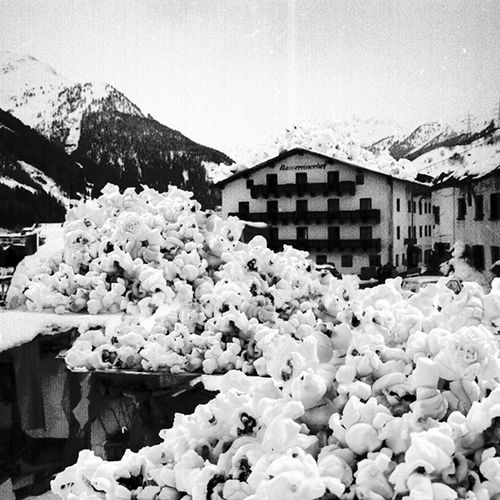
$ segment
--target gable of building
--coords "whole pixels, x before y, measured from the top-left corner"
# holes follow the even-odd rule
[[[241,178],[249,178],[258,172],[266,168],[276,168],[282,162],[291,157],[296,156],[312,155],[322,162],[317,165],[322,165],[321,170],[327,170],[328,166],[339,165],[365,172],[390,179],[397,179],[409,184],[420,186],[425,186],[425,184],[414,182],[391,175],[387,173],[369,168],[365,166],[339,159],[320,153],[302,148],[295,148],[288,151],[285,151],[276,156],[269,159],[250,168],[238,172],[216,184],[217,187],[223,188],[227,185]],[[303,166],[304,171],[312,169],[310,164]]]

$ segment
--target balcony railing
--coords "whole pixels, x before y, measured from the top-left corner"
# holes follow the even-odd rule
[[[270,245],[272,249],[280,249],[285,245],[289,245],[300,250],[311,250],[315,249],[322,250],[336,250],[340,251],[347,250],[356,250],[380,252],[381,250],[381,238],[375,239],[341,239],[337,240],[319,239],[293,239],[273,240]]]
[[[308,195],[313,196],[324,196],[335,195],[340,196],[346,194],[353,196],[356,190],[356,186],[355,181],[341,181],[335,184],[323,183],[303,183],[297,184],[293,183],[276,185],[271,185],[265,184],[259,185],[255,185],[250,188],[252,198],[257,198],[262,197],[267,198],[271,197],[275,198],[282,197],[300,197]]]
[[[228,214],[232,216],[237,216],[241,219],[254,222],[268,222],[274,224],[281,223],[285,224],[292,223],[306,223],[327,221],[329,222],[334,221],[342,224],[346,222],[353,223],[357,221],[379,223],[381,217],[379,208],[369,210],[348,210],[326,211],[305,211],[291,212],[287,211],[275,212],[233,212]]]

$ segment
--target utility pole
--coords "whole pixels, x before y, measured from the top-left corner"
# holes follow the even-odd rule
[[[470,112],[468,112],[467,117],[467,137],[470,137],[472,133],[471,115]]]
[[[499,100],[497,105],[495,109],[497,111],[496,126],[498,128],[500,128],[500,98],[499,96]]]

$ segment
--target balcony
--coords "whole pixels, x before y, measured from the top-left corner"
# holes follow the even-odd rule
[[[417,241],[417,239],[415,238],[405,238],[404,241],[404,245],[416,245]]]
[[[231,216],[236,216],[243,220],[254,222],[266,222],[274,224],[281,223],[285,224],[292,223],[311,223],[315,222],[320,223],[325,220],[329,222],[337,221],[341,224],[346,222],[353,223],[358,221],[380,223],[380,209],[373,209],[371,210],[349,210],[327,211],[305,211],[291,212],[287,211],[273,212],[252,212],[254,213],[234,212],[228,214]]]
[[[302,240],[292,239],[273,241],[271,248],[280,249],[285,245],[289,245],[300,250],[311,250],[315,249],[320,250],[336,250],[340,251],[347,250],[356,250],[380,252],[381,250],[381,238],[375,239],[341,239],[337,240],[319,239],[310,239]]]
[[[261,197],[265,198],[274,197],[272,198],[287,197],[302,197],[308,195],[313,197],[318,196],[325,196],[334,195],[341,196],[345,194],[355,196],[356,186],[355,181],[341,181],[335,184],[321,183],[305,183],[297,184],[293,183],[277,185],[271,185],[265,184],[252,186],[250,189],[252,199]]]
[[[371,209],[369,210],[348,210],[328,211],[326,217],[330,221],[339,221],[341,224],[345,222],[350,222],[352,223],[357,221],[366,222],[371,221],[375,223],[380,223],[381,218],[379,209]]]

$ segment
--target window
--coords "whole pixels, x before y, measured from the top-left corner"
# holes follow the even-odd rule
[[[279,238],[279,231],[278,227],[274,226],[271,226],[269,232],[270,239],[271,241],[276,242]]]
[[[352,267],[353,265],[353,259],[352,255],[342,255],[341,258],[341,267]]]
[[[329,226],[328,229],[328,240],[331,241],[338,241],[340,238],[340,227],[338,226]]]
[[[416,226],[412,226],[412,233],[413,233],[412,235],[415,240],[416,236]]]
[[[360,201],[360,210],[364,211],[365,210],[371,210],[372,208],[372,199],[370,198],[361,198]]]
[[[440,224],[440,208],[439,206],[435,206],[433,207],[434,223],[438,225]]]
[[[467,195],[467,202],[468,206],[472,206],[472,193],[469,191]]]
[[[276,200],[268,200],[267,203],[267,210],[268,214],[277,214],[278,212],[278,201]]]
[[[307,173],[296,173],[296,184],[299,185],[306,185],[307,183]]]
[[[419,215],[422,215],[422,201],[420,200],[418,204],[419,211]]]
[[[496,261],[500,260],[500,246],[491,246],[491,259],[493,265]]]
[[[424,236],[427,237],[428,235],[428,227],[426,224],[424,227]]]
[[[330,198],[332,199],[328,199],[328,212],[338,212],[339,210],[339,199],[337,198]]]
[[[254,185],[254,180],[252,179],[247,179],[246,182],[246,188],[249,189],[253,187]]]
[[[399,254],[396,254],[395,257],[395,266],[398,267],[399,265]]]
[[[368,226],[364,226],[360,227],[360,239],[363,240],[371,240],[372,238],[372,227]]]
[[[412,209],[413,213],[416,213],[416,201],[413,201],[413,204]]]
[[[296,210],[298,214],[303,214],[307,213],[308,209],[308,200],[297,200],[296,203]]]
[[[396,211],[399,212],[400,212],[400,198],[397,198],[396,201]]]
[[[423,236],[423,230],[421,224],[419,227],[419,238],[422,238]]]
[[[356,184],[359,185],[363,185],[364,183],[364,174],[362,173],[357,173],[355,179]]]
[[[411,238],[412,236],[411,226],[408,226],[408,238]]]
[[[323,254],[320,254],[316,256],[316,264],[321,265],[323,265],[327,263],[327,255]]]
[[[308,228],[306,227],[297,227],[296,230],[297,240],[301,241],[309,239],[308,238]]]
[[[372,267],[379,267],[381,264],[381,259],[380,255],[376,254],[372,254],[374,255],[369,255],[369,266]]]
[[[490,196],[490,219],[492,220],[496,220],[500,219],[500,193],[492,193]]]
[[[458,199],[458,212],[457,219],[460,220],[464,220],[466,215],[466,201],[464,197]]]
[[[411,209],[412,207],[411,200],[408,200],[408,211],[410,214],[412,210]]]
[[[277,186],[277,174],[267,174],[266,178],[266,182],[268,186],[275,187]]]
[[[239,208],[238,210],[240,215],[248,214],[249,212],[249,202],[245,201],[246,202],[239,202]]]
[[[473,245],[472,250],[473,266],[478,270],[483,270],[485,266],[484,251],[484,247],[481,245]]]
[[[483,220],[484,216],[484,209],[483,205],[484,201],[482,195],[477,195],[475,198],[475,220]]]
[[[404,253],[402,255],[402,265],[405,266],[406,264],[406,257]]]
[[[337,171],[329,171],[327,175],[328,185],[331,186],[337,186],[339,182],[339,172]]]
[[[396,237],[398,240],[402,237],[401,236],[400,226],[397,226],[396,229]]]
[[[433,226],[429,225],[428,235],[429,237],[432,236],[432,227]]]

